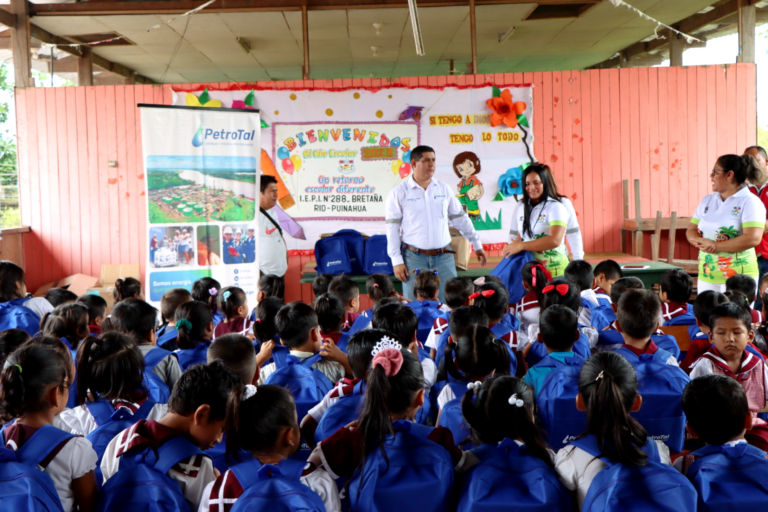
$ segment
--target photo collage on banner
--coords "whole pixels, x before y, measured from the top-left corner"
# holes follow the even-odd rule
[[[164,293],[173,288],[191,289],[194,282],[202,277],[211,277],[226,285],[238,286],[245,291],[250,303],[255,305],[259,273],[258,266],[257,214],[259,201],[259,176],[261,133],[259,111],[249,110],[175,107],[140,104],[148,218],[148,248],[145,287],[148,301],[157,307]]]

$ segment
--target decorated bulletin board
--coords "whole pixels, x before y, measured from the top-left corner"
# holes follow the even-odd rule
[[[533,161],[533,134],[532,87],[528,85],[349,88],[334,90],[251,89],[247,84],[233,84],[229,89],[219,89],[213,86],[186,90],[181,86],[174,89],[174,104],[235,108],[253,108],[261,110],[261,172],[278,177],[280,220],[284,226],[289,250],[311,250],[321,234],[351,227],[369,235],[385,233],[384,213],[387,194],[411,174],[410,151],[419,144],[431,146],[436,150],[437,166],[435,177],[454,189],[484,243],[498,245],[508,243],[513,212],[522,193],[521,180],[523,169]]]

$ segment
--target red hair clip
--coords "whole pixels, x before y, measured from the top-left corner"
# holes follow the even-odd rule
[[[569,292],[569,286],[566,282],[562,284],[554,285],[549,285],[543,288],[542,293],[546,294],[554,290],[556,290],[559,295],[564,296]]]
[[[552,281],[552,276],[550,271],[546,267],[543,263],[539,262],[535,262],[537,263],[532,264],[531,268],[532,278],[532,286],[536,289],[537,281],[537,274],[536,269],[541,269],[548,281]]]
[[[469,296],[469,299],[472,300],[479,298],[481,296],[486,297],[486,298],[491,296],[495,294],[495,291],[491,289],[492,290],[485,290],[481,292],[477,292]]]

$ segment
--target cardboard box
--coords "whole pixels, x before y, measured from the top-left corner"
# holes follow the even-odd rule
[[[75,274],[65,278],[45,284],[37,289],[34,294],[35,297],[44,297],[47,292],[53,288],[64,288],[74,293],[79,296],[86,294],[89,288],[98,285],[99,281],[99,278],[82,274]]]
[[[117,279],[132,277],[140,280],[141,274],[140,269],[140,265],[118,265],[102,264],[100,276],[95,286],[87,288],[87,293],[101,296],[107,303],[107,314],[109,314],[114,304],[114,285]]]

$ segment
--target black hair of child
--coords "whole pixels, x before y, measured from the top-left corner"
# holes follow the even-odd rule
[[[392,296],[395,292],[393,283],[389,275],[380,273],[369,275],[366,281],[366,290],[369,297],[374,303],[376,303],[385,298]]]
[[[142,290],[141,284],[139,280],[132,277],[128,277],[124,279],[117,279],[114,286],[113,295],[115,303],[116,303],[129,298],[137,298],[141,296]]]
[[[752,322],[751,315],[748,309],[741,305],[733,302],[728,302],[715,307],[710,316],[709,322],[712,330],[716,329],[716,321],[722,318],[729,318],[741,321],[747,330],[748,331],[752,331]]]
[[[392,304],[402,304],[401,300],[397,297],[391,296],[393,297],[386,297],[377,302],[373,304],[372,312],[375,316],[376,311],[381,307]]]
[[[197,409],[203,405],[210,405],[209,422],[226,419],[226,406],[231,390],[243,384],[240,379],[220,360],[216,360],[209,364],[201,364],[193,365],[184,372],[174,385],[168,404],[168,410],[182,416],[188,417],[194,414]]]
[[[656,329],[658,325],[661,312],[661,302],[657,294],[650,290],[643,290],[629,289],[621,297],[617,306],[617,319],[623,331],[630,337],[639,340],[649,338]]]
[[[757,287],[755,279],[746,274],[738,274],[729,278],[726,282],[726,291],[738,290],[746,296],[752,303],[757,297]]]
[[[578,323],[578,315],[571,309],[563,305],[558,304],[554,304],[542,312],[540,316],[539,330],[544,344],[551,350],[557,352],[563,352],[572,350],[575,343],[579,336]]]
[[[446,305],[450,308],[453,309],[466,305],[469,299],[469,296],[475,292],[475,286],[472,280],[467,277],[453,277],[447,281],[443,290]]]
[[[191,293],[193,300],[207,303],[213,314],[218,310],[217,303],[217,296],[221,288],[220,282],[210,277],[204,277],[194,282]],[[215,293],[211,293],[211,290],[215,290]]]
[[[393,334],[395,338],[405,349],[414,341],[418,327],[418,318],[412,307],[400,303],[384,305],[378,308],[373,316],[372,323],[372,328],[382,330]]]
[[[78,358],[77,381],[77,392],[80,404],[101,398],[110,400],[121,399],[127,400],[136,399],[133,395],[137,390],[146,393],[143,383],[143,377],[145,366],[144,356],[129,336],[118,332],[103,333],[98,337],[90,336],[85,341]]]
[[[621,296],[627,289],[644,289],[644,284],[639,278],[632,276],[620,278],[612,285],[610,293],[611,302],[614,304],[618,304]]]
[[[750,311],[750,302],[747,296],[739,290],[734,289],[726,291],[723,295],[731,302],[738,305],[742,307],[748,311]]]
[[[153,331],[155,326],[157,311],[153,306],[140,299],[131,298],[123,301],[115,305],[111,312],[111,329],[129,335],[137,345],[144,344],[149,342],[149,333]]]
[[[161,298],[160,311],[163,325],[167,325],[170,321],[174,319],[177,309],[183,304],[192,300],[193,298],[190,292],[183,288],[176,288],[166,291]]]
[[[263,293],[265,297],[276,297],[284,301],[285,297],[285,281],[283,277],[271,274],[264,274],[259,278],[258,285],[258,290]]]
[[[331,282],[335,276],[332,274],[324,273],[322,274],[318,274],[313,281],[312,285],[314,296],[316,297],[325,293],[327,293]]]
[[[14,263],[9,261],[0,261],[0,303],[8,302],[20,298],[24,298],[20,288],[25,284],[25,273],[23,269]]]
[[[708,444],[717,445],[722,445],[741,435],[745,428],[745,420],[750,414],[749,407],[745,391],[738,381],[725,375],[709,374],[692,380],[685,387],[682,397],[682,406],[690,427],[702,441]]]
[[[47,291],[44,297],[54,308],[67,303],[75,302],[77,299],[77,295],[69,290],[62,288],[53,288]]]
[[[686,303],[690,298],[693,287],[693,282],[691,277],[681,269],[670,269],[663,274],[660,281],[660,285],[661,291],[665,292],[669,301],[677,303]]]
[[[281,308],[276,316],[275,321],[281,342],[290,349],[298,347],[304,344],[308,339],[312,330],[318,327],[318,318],[314,309],[310,306],[299,301],[295,301],[285,305]]]
[[[568,264],[564,272],[564,277],[575,283],[579,288],[581,293],[590,289],[591,291],[594,280],[594,275],[592,265],[586,261],[582,260],[575,260]]]
[[[521,275],[524,283],[536,293],[537,300],[539,304],[539,308],[543,310],[543,290],[549,283],[550,279],[545,271],[545,268],[542,263],[535,260],[526,263],[522,268]],[[533,280],[534,271],[536,274],[536,282],[534,287]]]
[[[438,296],[441,282],[441,278],[436,270],[420,269],[413,270],[416,274],[414,281],[413,290],[415,297],[419,298],[419,297],[430,300]]]
[[[53,311],[45,314],[41,321],[41,330],[44,334],[66,339],[75,350],[80,342],[88,336],[89,332],[88,323],[89,319],[88,310],[83,304],[75,303],[67,303],[57,307]]]
[[[256,321],[253,325],[254,331],[258,340],[263,343],[274,339],[277,335],[277,328],[275,322],[275,318],[278,311],[285,305],[281,299],[274,297],[271,297],[261,300],[256,307]]]
[[[0,368],[2,368],[3,364],[8,357],[24,343],[31,339],[30,335],[27,332],[20,329],[9,329],[4,331],[0,332]]]
[[[617,280],[624,277],[621,267],[616,261],[608,259],[602,261],[596,265],[593,271],[594,276],[596,277],[602,274],[607,280]]]
[[[238,309],[247,304],[247,297],[245,293],[241,288],[233,286],[223,288],[219,293],[217,300],[219,310],[224,314],[227,321],[231,321],[238,316]]]
[[[249,378],[254,369],[256,356],[253,346],[253,342],[248,338],[240,334],[234,333],[230,333],[217,337],[208,349],[207,356],[207,362],[212,362],[215,360],[220,360],[245,384],[251,384]]]
[[[212,315],[210,310],[206,304],[198,301],[191,301],[181,305],[177,310],[175,318],[178,335],[177,340],[178,347],[181,349],[189,349],[194,347],[201,342],[208,326],[212,323]],[[179,323],[183,319],[188,320],[192,328],[185,327],[187,322]]]
[[[495,283],[486,283],[476,290],[481,294],[474,299],[474,306],[484,310],[488,316],[490,320],[499,321],[507,312],[509,308],[509,295],[507,289],[502,285]]]
[[[314,304],[314,308],[317,315],[318,323],[323,334],[337,333],[341,332],[344,323],[344,319],[346,314],[346,310],[340,299],[334,295],[327,293],[316,297]]]
[[[693,306],[693,311],[694,315],[699,322],[706,327],[711,328],[710,319],[712,312],[718,305],[729,302],[728,298],[723,294],[712,290],[708,290],[698,294]]]
[[[503,341],[499,341],[489,328],[475,325],[457,339],[452,338],[452,342],[446,345],[445,352],[443,359],[447,373],[459,381],[476,381],[489,375],[509,375],[510,367],[509,353]]]
[[[366,380],[369,371],[373,357],[371,354],[376,344],[385,337],[397,339],[395,334],[385,330],[376,328],[362,330],[355,334],[350,340],[347,347],[348,359],[355,378]]]
[[[355,281],[344,275],[340,275],[333,278],[328,288],[328,293],[333,294],[341,300],[345,308],[346,308],[350,301],[351,301],[359,296],[359,290],[358,285]]]
[[[489,327],[489,318],[486,312],[477,306],[463,306],[452,311],[449,316],[449,329],[451,336],[454,340],[458,340],[462,336],[470,329],[475,326]]]
[[[98,295],[90,294],[81,295],[76,301],[88,308],[89,324],[90,325],[94,324],[96,318],[106,319],[106,312],[108,305],[105,299]]]
[[[581,297],[579,287],[570,280],[563,278],[555,278],[548,285],[547,292],[542,294],[543,311],[554,304],[560,304],[566,306],[578,315],[581,308]],[[550,290],[549,286],[553,286]]]

